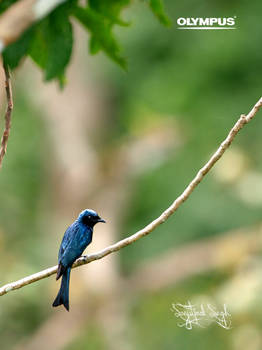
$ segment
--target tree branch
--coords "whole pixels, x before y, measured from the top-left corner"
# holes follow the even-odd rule
[[[9,44],[17,40],[27,28],[28,28],[36,21],[44,17],[55,8],[59,5],[68,0],[20,0],[15,3],[11,6],[1,15],[0,20],[0,53]]]
[[[1,169],[3,158],[6,153],[7,145],[10,132],[11,124],[11,116],[13,108],[12,90],[10,76],[9,70],[7,65],[3,63],[3,66],[5,74],[5,85],[7,101],[7,109],[5,115],[5,127],[1,141],[0,156],[0,167]]]
[[[244,125],[251,121],[258,111],[262,106],[262,96],[247,115],[241,115],[237,122],[230,131],[229,134],[209,160],[198,172],[194,178],[189,184],[184,191],[160,216],[145,227],[134,234],[112,245],[111,245],[96,253],[79,258],[74,264],[73,268],[83,265],[102,258],[127,246],[150,233],[163,223],[179,208],[182,203],[188,199],[191,194],[204,177],[222,156]],[[56,273],[57,269],[57,265],[17,281],[8,284],[0,288],[0,296],[5,294],[11,291],[45,278]]]

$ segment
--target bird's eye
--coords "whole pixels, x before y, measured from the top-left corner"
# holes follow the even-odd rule
[[[88,219],[91,219],[91,217],[92,216],[88,215]]]

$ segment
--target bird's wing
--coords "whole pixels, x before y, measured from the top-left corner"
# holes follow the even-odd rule
[[[64,234],[60,247],[58,257],[58,261],[60,262],[63,256],[65,251],[72,241],[73,238],[76,233],[78,228],[77,225],[76,226],[74,222],[72,225],[68,227]]]
[[[79,227],[79,225],[75,225],[77,226],[69,229],[67,235],[69,235],[69,242],[65,247],[61,256],[61,258],[59,262],[65,267],[72,266],[73,262],[78,258],[80,257],[87,245],[91,242],[92,236],[92,232],[91,228],[87,229],[83,227]]]

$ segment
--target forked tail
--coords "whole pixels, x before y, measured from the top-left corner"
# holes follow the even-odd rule
[[[64,306],[69,312],[69,284],[70,278],[71,266],[64,271],[64,272],[62,276],[62,279],[60,288],[56,298],[55,299],[52,305],[54,307],[61,305],[65,305]]]

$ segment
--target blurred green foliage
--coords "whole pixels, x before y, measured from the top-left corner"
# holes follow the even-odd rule
[[[0,266],[1,280],[1,285],[10,281],[21,278],[26,270],[31,273],[44,267],[44,264],[49,264],[47,250],[43,250],[41,242],[44,238],[44,228],[39,221],[45,212],[41,210],[44,193],[48,185],[45,166],[46,153],[48,146],[45,129],[38,112],[33,108],[21,88],[19,93],[14,95],[16,107],[13,114],[12,131],[9,139],[8,148],[0,178],[1,201],[0,206],[0,219],[1,223],[0,234],[0,250],[1,262]],[[34,292],[30,287],[25,293],[14,295],[10,298],[2,299],[0,305],[0,329],[2,346],[8,349],[19,337],[29,335],[40,324],[47,313],[42,301],[38,296],[46,290],[46,286],[42,284],[37,287]]]
[[[90,43],[89,48],[92,55],[102,50],[113,60],[126,70],[127,61],[120,53],[120,47],[113,31],[115,25],[122,26],[126,26],[129,24],[120,18],[121,11],[126,7],[131,4],[131,0],[89,0],[85,6],[77,0],[70,0],[61,5],[41,21],[30,28],[22,35],[20,39],[6,48],[3,55],[5,62],[13,69],[17,67],[20,63],[22,58],[29,56],[43,70],[45,80],[58,79],[62,87],[65,80],[65,70],[70,60],[73,46],[73,35],[71,21],[72,18],[76,18],[90,33]],[[164,25],[168,25],[169,21],[164,12],[162,0],[150,0],[149,4],[153,12]],[[16,1],[13,0],[9,1],[4,1],[0,3],[0,14],[7,10]]]
[[[79,337],[70,344],[64,349],[68,350],[72,350],[76,349],[81,350],[85,350],[87,346],[87,344],[91,344],[94,349],[98,350],[102,350],[106,348],[105,342],[103,340],[103,335],[97,324],[93,324],[92,320],[91,319],[85,326]]]
[[[169,1],[167,5],[167,13],[173,18],[185,17],[192,16],[237,16],[236,25],[238,29],[230,31],[178,31],[175,25],[167,29],[156,25],[146,13],[137,8],[136,21],[131,32],[122,37],[130,62],[130,73],[123,80],[123,74],[110,65],[108,73],[115,93],[118,107],[114,121],[117,134],[128,135],[136,128],[143,128],[143,124],[149,117],[170,120],[171,115],[185,133],[182,137],[186,137],[186,146],[177,151],[160,167],[141,176],[137,183],[126,219],[123,232],[134,232],[157,216],[177,197],[224,138],[241,113],[247,113],[261,94],[262,52],[256,49],[261,29],[260,21],[254,20],[259,7],[257,2],[247,7],[244,0],[234,7],[230,4],[216,2],[212,5],[204,7],[205,0],[200,8],[193,6],[194,2],[182,5]],[[239,198],[233,185],[225,185],[215,179],[211,173],[194,194],[170,220],[156,230],[150,238],[145,238],[121,253],[126,270],[130,270],[142,260],[185,242],[191,240],[222,233],[233,228],[247,226],[261,220],[261,205],[251,205]],[[248,155],[250,170],[261,170],[260,142],[261,118],[257,118],[255,122],[250,124],[237,138],[235,145]],[[144,19],[145,30],[141,30],[140,17]]]

